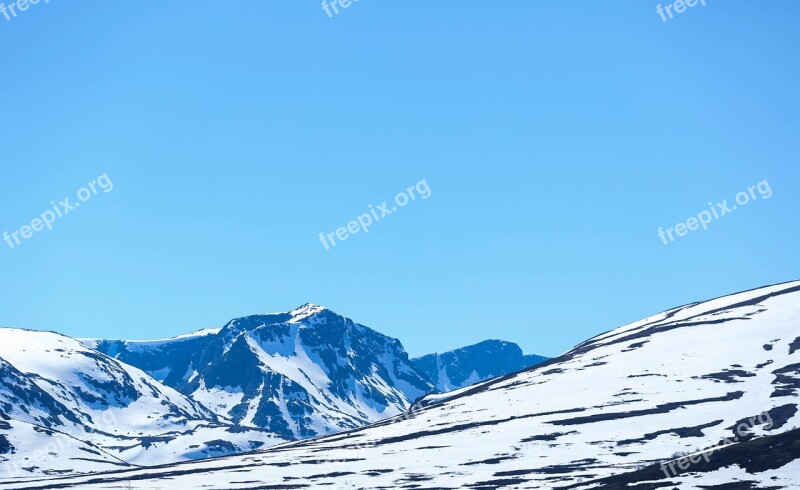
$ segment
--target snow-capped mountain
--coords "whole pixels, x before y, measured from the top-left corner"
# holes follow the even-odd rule
[[[291,312],[249,316],[232,320],[220,330],[204,331],[164,341],[142,342],[96,340],[84,341],[89,345],[126,363],[137,366],[234,423],[266,429],[283,439],[294,440],[354,428],[401,413],[417,398],[433,391],[432,385],[411,363],[400,342],[317,305],[306,304]]]
[[[513,374],[448,393],[428,396],[405,414],[358,429],[276,447],[256,453],[162,467],[24,483],[6,483],[1,488],[110,488],[127,479],[134,481],[137,489],[169,487],[180,488],[355,488],[627,488],[628,482],[644,482],[639,488],[800,488],[800,465],[797,434],[800,381],[800,282],[791,282],[678,307],[587,340],[562,356]],[[677,452],[697,461],[678,465],[676,476],[652,469],[675,461]],[[697,451],[717,447],[705,460]]]
[[[95,426],[103,414],[133,407],[144,416],[137,418],[129,418],[117,422],[127,425],[122,431],[137,430],[161,430],[189,420],[216,420],[214,414],[195,402],[169,388],[153,382],[151,378],[138,369],[121,363],[86,347],[76,340],[59,334],[6,328],[0,330],[0,358],[15,369],[15,379],[22,373],[35,385],[70,411],[62,417],[74,417],[80,423],[87,426]],[[16,410],[12,415],[19,419],[24,415]],[[43,420],[37,418],[31,423],[38,423]],[[25,395],[27,390],[16,390]]]
[[[35,447],[44,450],[50,438],[56,447],[71,438],[81,441],[81,445],[67,444],[71,448],[94,447],[97,454],[86,458],[83,465],[74,464],[68,469],[79,472],[94,468],[95,460],[111,459],[112,463],[158,464],[246,451],[284,441],[271,433],[255,428],[236,428],[197,402],[158,382],[142,371],[86,347],[78,341],[56,333],[4,328],[0,330],[0,416],[9,427],[4,427],[10,447],[0,458],[0,463],[16,463],[22,457],[24,475],[58,470],[46,461],[24,460],[32,453],[24,448]]]
[[[548,358],[536,355],[524,355],[522,349],[515,343],[498,340],[487,340],[477,344],[439,354],[435,353],[412,359],[414,364],[434,385],[438,391],[445,392],[471,385],[476,383],[524,369],[547,360]]]

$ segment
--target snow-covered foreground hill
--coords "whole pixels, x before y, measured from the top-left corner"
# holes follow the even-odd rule
[[[796,427],[800,419],[797,406],[800,387],[800,282],[791,282],[675,308],[590,339],[560,357],[531,369],[416,403],[412,412],[349,432],[278,446],[256,453],[160,467],[36,481],[2,484],[0,488],[112,488],[127,480],[133,488],[482,488],[624,488],[628,481],[645,482],[636,488],[690,488],[745,480],[752,483],[737,488],[800,488]],[[644,473],[641,467],[674,461],[685,453],[679,464]],[[697,452],[727,439],[726,446],[701,458]],[[755,464],[767,457],[769,464]],[[747,451],[758,451],[758,459]]]

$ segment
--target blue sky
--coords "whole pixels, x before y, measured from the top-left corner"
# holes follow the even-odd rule
[[[455,2],[394,2],[362,0],[330,19],[317,1],[151,2],[99,2],[50,0],[0,23],[2,74],[0,232],[17,230],[104,173],[114,184],[13,249],[0,241],[0,324],[90,337],[161,338],[200,328],[219,327],[234,316],[291,309],[306,302],[318,303],[401,340],[412,355],[445,350],[492,337],[516,341],[527,351],[553,356],[593,335],[676,305],[800,277],[797,258],[800,169],[797,33],[800,3],[709,0],[664,23],[655,11],[657,2]],[[665,246],[656,230],[672,226],[766,179],[773,192]],[[318,239],[423,179],[431,192],[327,251]]]

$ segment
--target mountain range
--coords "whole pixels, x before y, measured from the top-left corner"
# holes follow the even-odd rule
[[[232,320],[220,329],[203,330],[165,340],[145,341],[90,339],[77,340],[56,333],[0,328],[0,417],[7,422],[0,425],[0,463],[5,464],[4,474],[14,476],[75,472],[119,467],[160,464],[240,453],[287,442],[352,429],[403,413],[415,400],[436,391],[436,383],[409,358],[400,342],[317,305],[307,304],[289,312],[249,316]],[[499,371],[485,369],[483,344],[458,350],[472,353],[450,368],[475,372],[468,381],[488,379]],[[59,455],[37,461],[34,449],[48,447],[47,439],[56,439],[47,452]],[[514,344],[500,342],[509,353],[520,351]],[[507,365],[519,370],[519,358]]]
[[[140,469],[127,469],[94,474],[0,483],[0,488],[112,488],[126,480],[143,489],[170,488],[434,488],[445,489],[554,488],[787,489],[800,487],[800,439],[798,406],[800,391],[800,280],[752,290],[673,308],[586,340],[560,356],[519,371],[445,393],[433,393],[415,401],[407,412],[362,427],[268,448],[247,454]]]

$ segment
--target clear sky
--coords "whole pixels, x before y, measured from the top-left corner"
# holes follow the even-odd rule
[[[17,232],[67,196],[74,205],[80,188],[106,173],[114,189],[96,195],[14,247],[0,241],[0,325],[60,331],[74,337],[161,338],[200,328],[219,327],[234,316],[291,309],[307,302],[318,303],[401,340],[412,355],[446,350],[492,337],[515,341],[528,352],[554,356],[591,336],[673,306],[798,277],[800,117],[798,34],[800,3],[710,0],[662,22],[654,1],[590,2],[511,0],[500,2],[359,0],[330,19],[316,0],[117,2],[44,0],[7,21],[0,15],[0,68],[4,81],[0,104],[0,232]],[[318,239],[363,214],[424,179],[430,192],[328,250]],[[665,246],[657,233],[707,209],[767,179],[770,199],[755,189],[747,204],[680,238]]]

